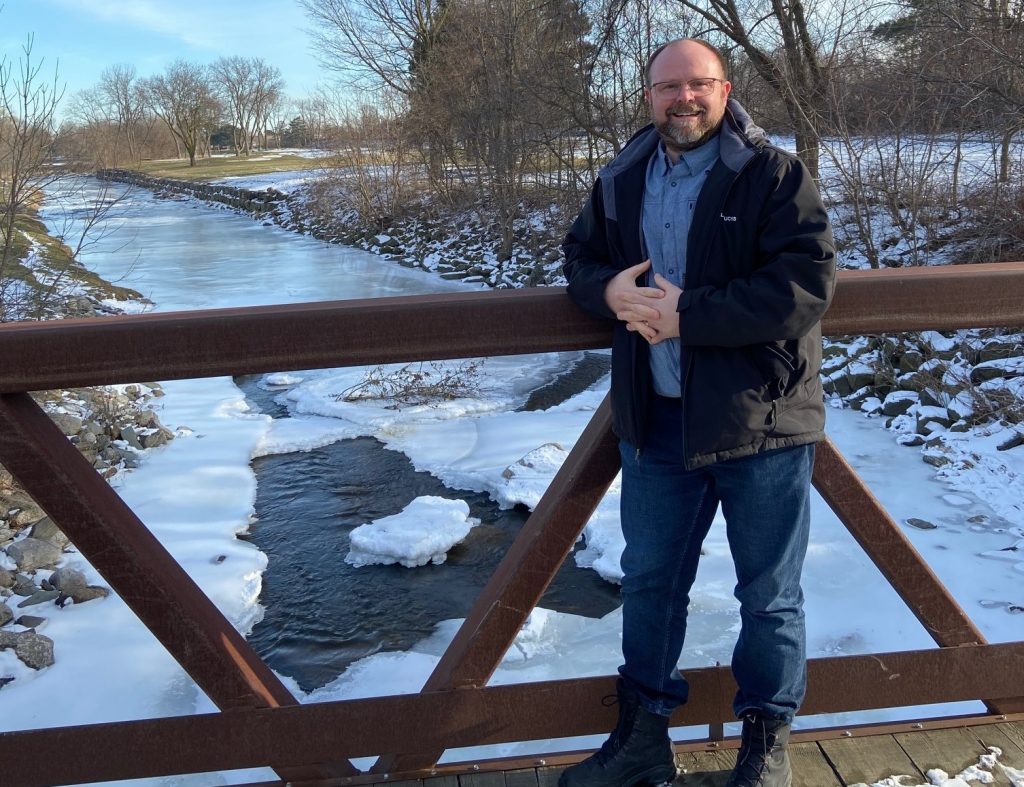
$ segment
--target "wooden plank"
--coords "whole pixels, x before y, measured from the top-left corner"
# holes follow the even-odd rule
[[[536,770],[539,787],[557,787],[558,781],[561,774],[565,769],[564,767],[543,767]]]
[[[893,737],[910,757],[921,772],[926,774],[929,770],[938,768],[953,776],[970,766],[977,765],[981,755],[987,753],[975,733],[965,727],[935,730],[923,730],[893,735]],[[1008,780],[1003,780],[1000,784],[1009,784]]]
[[[455,775],[446,775],[442,776],[439,776],[427,778],[423,780],[424,787],[459,787],[458,777]]]
[[[1024,752],[1024,724],[1020,723],[1005,723],[992,726],[1006,736],[1007,740],[1012,741],[1023,754]]]
[[[458,778],[460,787],[505,787],[505,776],[503,772],[499,771],[494,772],[474,773],[461,774]]]
[[[861,738],[847,738],[825,741],[821,741],[819,745],[843,784],[850,785],[859,783],[870,784],[891,776],[906,775],[921,782],[926,782],[924,776],[916,767],[911,759],[896,741],[890,736],[881,735]]]
[[[736,750],[712,750],[704,752],[685,752],[676,754],[676,760],[680,770],[680,776],[676,781],[688,787],[723,787],[727,780],[735,764],[736,756]]]
[[[790,756],[793,773],[793,787],[845,787],[827,760],[816,742],[790,744]]]
[[[1010,725],[988,725],[988,726],[972,728],[972,732],[976,735],[982,748],[987,751],[990,746],[1001,750],[997,760],[1004,766],[1024,771],[1024,749],[1021,745],[1024,741],[1019,741],[1015,739],[1003,728]],[[995,784],[1002,786],[1014,784],[1001,768],[997,767],[992,771],[995,778]]]
[[[508,771],[505,772],[505,783],[506,787],[539,787],[537,773],[534,768],[521,769]]]

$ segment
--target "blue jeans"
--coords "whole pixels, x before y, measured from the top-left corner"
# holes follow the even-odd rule
[[[803,699],[806,682],[805,625],[800,577],[809,535],[810,482],[815,447],[810,444],[727,461],[692,471],[684,470],[680,457],[661,450],[639,452],[624,441],[620,445],[622,468],[621,520],[626,546],[622,556],[623,640],[624,663],[619,674],[639,693],[646,710],[667,716],[688,698],[688,684],[676,668],[684,641],[690,590],[695,578],[702,543],[721,503],[737,577],[734,593],[740,603],[741,629],[732,659],[732,670],[739,688],[733,705],[737,717],[751,710],[791,721]],[[660,442],[675,429],[661,430]]]

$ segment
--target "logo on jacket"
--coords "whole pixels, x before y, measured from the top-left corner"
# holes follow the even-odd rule
[[[724,222],[737,222],[737,216],[733,215],[731,216],[723,214],[719,214]]]

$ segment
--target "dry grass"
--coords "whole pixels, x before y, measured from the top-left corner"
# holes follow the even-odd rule
[[[176,160],[154,160],[144,161],[136,168],[149,176],[201,181],[233,176],[255,175],[276,172],[315,169],[323,165],[322,159],[306,157],[290,154],[280,154],[270,151],[249,157],[219,156],[208,159],[197,159],[195,167],[190,167],[187,158]]]

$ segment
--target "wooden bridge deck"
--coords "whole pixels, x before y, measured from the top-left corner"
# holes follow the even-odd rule
[[[932,784],[926,772],[937,768],[947,772],[950,778],[973,766],[993,747],[1002,750],[996,766],[988,768],[994,778],[991,784],[1007,787],[1022,787],[1024,783],[1024,723],[1015,716],[1013,721],[988,723],[880,734],[863,734],[845,738],[840,731],[835,737],[807,740],[795,734],[791,749],[794,772],[793,787],[847,787],[860,784],[868,785],[896,775],[907,776],[899,783],[905,787]],[[521,760],[517,766],[502,771],[497,764],[480,764],[480,770],[468,773],[446,773],[420,780],[393,780],[372,783],[381,787],[556,787],[561,770],[579,758],[562,757],[559,762],[540,761],[539,767],[521,767],[527,763]],[[706,744],[680,746],[676,756],[682,772],[674,784],[680,787],[723,787],[734,762],[736,741],[730,740],[713,749]],[[1000,765],[1013,770],[1007,772]]]

